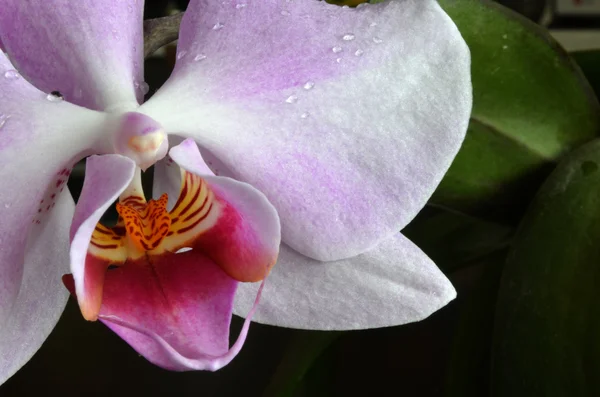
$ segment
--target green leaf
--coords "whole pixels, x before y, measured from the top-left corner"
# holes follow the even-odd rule
[[[449,275],[450,279],[457,290],[458,295],[455,304],[457,308],[457,318],[451,333],[452,337],[452,345],[446,366],[446,375],[443,397],[481,397],[489,394],[491,348],[494,318],[498,289],[507,253],[507,250],[501,250],[477,261],[470,266]]]
[[[562,162],[541,188],[521,224],[506,265],[500,290],[496,320],[492,381],[494,396],[499,397],[541,396],[550,397],[600,396],[600,305],[598,301],[598,284],[600,280],[600,139],[579,149]]]
[[[264,392],[263,397],[291,397],[295,395],[305,375],[309,370],[317,359],[331,343],[337,339],[341,334],[340,332],[330,331],[316,331],[294,330],[295,334],[287,348],[269,384]]]
[[[584,51],[578,51],[570,54],[574,59],[582,70],[584,74],[594,90],[597,97],[600,97],[600,50],[588,50]]]
[[[600,130],[600,106],[589,84],[574,61],[542,28],[523,17],[493,2],[477,0],[443,0],[439,2],[456,24],[471,50],[474,103],[471,124],[463,147],[432,199],[433,203],[474,215],[514,222],[519,219],[536,189],[561,156],[595,137]]]
[[[402,232],[406,236],[423,250],[443,271],[447,273],[468,265],[477,260],[508,246],[514,230],[507,226],[479,220],[465,215],[427,206],[419,214]]]

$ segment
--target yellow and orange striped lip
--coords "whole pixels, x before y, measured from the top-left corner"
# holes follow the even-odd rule
[[[146,201],[143,196],[134,194],[126,197],[122,197],[116,207],[120,217],[116,226],[110,228],[98,223],[92,235],[88,252],[97,258],[106,260],[115,265],[124,264],[128,259],[135,260],[145,255],[159,255],[166,252],[176,252],[180,249],[192,245],[193,240],[215,224],[221,208],[212,191],[201,177],[182,170],[182,184],[179,198],[171,211],[167,211],[168,201],[168,194],[163,194],[159,199]]]

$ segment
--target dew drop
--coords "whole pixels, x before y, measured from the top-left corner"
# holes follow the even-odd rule
[[[309,117],[311,115],[307,112],[303,112],[305,113],[302,113],[300,117],[303,119],[305,119]]]
[[[146,95],[149,91],[149,85],[144,81],[143,81],[139,83],[139,88],[143,95]]]
[[[341,63],[342,59],[343,58],[337,58],[336,61],[337,63]]]
[[[217,22],[213,27],[212,29],[215,30],[219,30],[223,28],[224,26],[224,24],[220,22]]]
[[[375,22],[373,22],[368,26],[373,27],[377,26],[377,23]]]
[[[208,57],[204,54],[199,54],[194,57],[194,61],[199,62],[197,61],[201,61],[207,58]]]
[[[309,81],[305,83],[303,87],[305,90],[309,90],[313,88],[315,84],[314,82],[310,81]]]
[[[377,44],[379,44],[383,42],[383,40],[381,38],[377,37],[373,37],[373,42]]]
[[[6,115],[0,114],[0,129],[4,126],[10,117],[10,115]]]
[[[241,3],[236,5],[236,9],[241,9],[247,6],[246,5],[245,3]]]
[[[15,80],[20,78],[20,75],[16,70],[12,69],[11,70],[7,70],[4,74],[4,77],[7,79],[11,80]]]
[[[47,94],[46,99],[51,102],[62,102],[64,99],[63,95],[58,91],[52,91],[51,93]]]
[[[186,56],[187,52],[188,51],[181,50],[183,51],[178,52],[176,56],[176,59],[179,60]]]
[[[332,51],[335,53],[339,53],[343,50],[342,47],[338,46],[336,46],[332,48]]]
[[[287,16],[291,15],[289,11],[285,10],[282,10],[280,13],[282,14],[280,15]]]
[[[507,45],[503,45],[503,47],[501,47],[505,50],[509,48],[508,47]]]
[[[350,33],[346,34],[341,38],[345,41],[351,41],[355,39],[355,35]]]
[[[359,57],[363,55],[364,53],[364,51],[360,49],[358,49],[355,53],[354,52],[355,56]]]
[[[296,95],[292,95],[288,97],[285,102],[288,103],[293,104],[291,103],[296,103],[298,101],[298,97]]]

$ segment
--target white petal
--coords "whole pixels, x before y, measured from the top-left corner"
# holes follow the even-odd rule
[[[445,276],[425,254],[403,235],[397,234],[374,249],[353,258],[327,263],[315,261],[300,254],[285,246],[281,247],[279,260],[265,284],[261,302],[253,320],[260,323],[302,329],[327,330],[348,330],[374,328],[404,324],[422,320],[455,298],[456,292]],[[239,284],[234,313],[242,316],[250,309],[259,284]]]

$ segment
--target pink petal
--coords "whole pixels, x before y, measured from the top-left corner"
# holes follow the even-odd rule
[[[51,1],[37,0],[25,2],[21,0],[5,0],[0,15],[0,33],[5,49],[21,73],[41,90],[46,92],[59,91],[69,101],[92,109],[123,108],[137,107],[137,100],[144,98],[141,90],[135,90],[135,84],[143,81],[143,38],[142,23],[144,2],[135,0],[105,0],[101,1],[81,0],[76,1],[62,0]]]
[[[8,353],[0,355],[0,382],[13,374],[39,347],[54,324],[64,304],[65,294],[53,288],[64,272],[67,259],[68,226],[72,216],[72,201],[66,185],[72,165],[89,152],[105,150],[97,139],[108,131],[105,116],[64,102],[51,102],[46,99],[46,94],[37,90],[18,74],[4,55],[0,53],[0,187],[0,220],[0,274],[0,324],[4,324],[0,336],[0,350]],[[36,315],[39,326],[27,319],[28,315]],[[11,345],[16,341],[22,341],[23,345]]]
[[[211,203],[208,212],[204,215],[206,220],[215,217],[212,226],[195,238],[192,247],[199,250],[224,269],[230,276],[239,281],[258,281],[264,279],[276,261],[280,243],[280,230],[279,219],[276,211],[263,194],[249,185],[229,178],[215,176],[205,163],[194,141],[190,139],[171,149],[170,156],[179,166],[191,173],[200,176],[212,191],[215,198]]]
[[[344,9],[318,1],[286,2],[273,0],[245,1],[246,7],[236,7],[240,2],[195,0],[191,2],[183,22],[178,46],[179,58],[173,75],[161,90],[139,110],[160,121],[167,131],[192,138],[224,164],[223,173],[250,184],[265,194],[279,212],[284,243],[303,254],[321,260],[336,260],[360,254],[395,234],[410,221],[426,202],[448,168],[463,140],[471,108],[470,57],[468,49],[454,24],[434,0],[394,1],[352,9]]]
[[[374,328],[399,325],[422,320],[455,298],[456,292],[445,276],[423,252],[404,236],[399,234],[384,241],[374,249],[353,258],[326,263],[319,262],[304,256],[282,244],[278,262],[271,274],[264,290],[260,306],[253,320],[260,323],[294,328],[324,330],[345,330]],[[239,315],[246,313],[259,286],[255,284],[241,284],[236,295],[235,313]]]
[[[96,320],[102,299],[102,291],[106,269],[110,264],[88,253],[92,234],[102,216],[128,186],[133,179],[136,167],[135,163],[127,157],[116,155],[104,155],[102,156],[92,156],[87,159],[85,180],[80,197],[77,204],[71,227],[71,245],[70,254],[71,272],[75,281],[75,288],[80,308],[84,317],[89,320]]]

